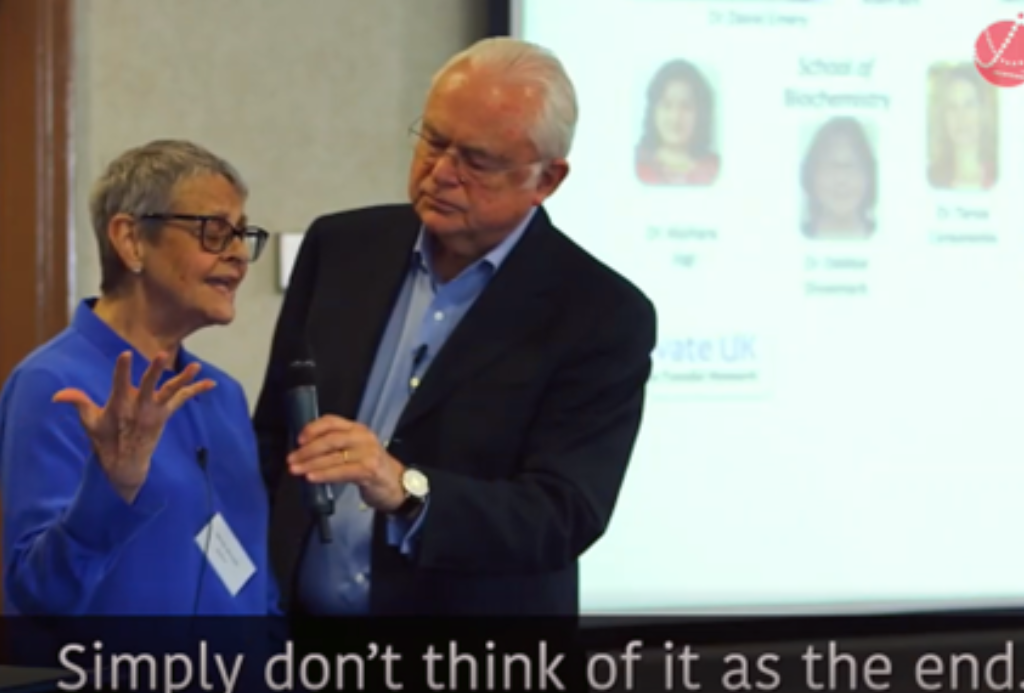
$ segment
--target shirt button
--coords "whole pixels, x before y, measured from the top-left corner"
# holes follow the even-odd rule
[[[445,317],[443,312],[442,311],[438,311],[434,313],[434,317],[435,321],[442,321]]]
[[[362,511],[366,511],[368,510],[368,506],[364,503],[360,503],[359,508]]]
[[[366,579],[363,573],[357,573],[354,578],[357,583],[359,584],[363,584],[366,580]]]

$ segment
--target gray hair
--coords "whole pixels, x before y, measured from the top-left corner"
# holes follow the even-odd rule
[[[138,217],[152,213],[169,213],[174,202],[178,186],[185,181],[198,176],[215,175],[224,177],[237,191],[244,200],[248,195],[248,188],[238,172],[231,164],[195,143],[181,140],[157,140],[124,152],[111,163],[94,185],[90,198],[90,214],[98,245],[101,268],[101,291],[107,293],[117,288],[126,274],[126,268],[110,242],[108,228],[114,216],[122,213]]]
[[[571,150],[578,117],[578,104],[574,86],[560,61],[553,52],[539,45],[509,37],[491,37],[479,41],[451,58],[433,77],[432,85],[436,85],[448,70],[462,64],[467,64],[471,67],[495,70],[504,78],[538,87],[542,92],[543,103],[540,113],[530,128],[530,138],[543,158],[566,158]]]

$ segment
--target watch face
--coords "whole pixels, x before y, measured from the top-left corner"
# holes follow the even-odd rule
[[[429,486],[426,476],[420,471],[413,469],[407,469],[403,478],[403,484],[406,491],[411,495],[420,498],[425,497],[429,490]]]

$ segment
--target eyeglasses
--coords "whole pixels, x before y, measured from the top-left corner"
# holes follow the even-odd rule
[[[450,156],[460,182],[471,182],[488,186],[499,182],[503,176],[516,170],[541,163],[540,160],[523,163],[511,163],[496,155],[477,148],[461,146],[445,140],[434,134],[423,131],[421,119],[417,119],[408,129],[410,142],[417,154],[427,162],[435,165],[446,155]]]
[[[269,238],[269,232],[256,226],[235,227],[225,218],[216,216],[180,214],[146,214],[139,217],[144,220],[159,221],[170,221],[174,220],[198,222],[198,228],[189,228],[199,239],[202,248],[209,253],[222,254],[236,238],[242,239],[246,246],[249,262],[255,262],[263,252]]]

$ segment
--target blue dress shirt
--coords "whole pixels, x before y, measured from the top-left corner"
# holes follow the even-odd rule
[[[386,446],[413,390],[446,340],[486,286],[523,234],[534,214],[533,209],[514,232],[495,248],[447,283],[441,281],[434,270],[428,240],[422,228],[412,253],[409,270],[381,341],[357,417]],[[305,609],[313,613],[337,615],[368,613],[373,513],[361,500],[358,487],[351,484],[335,486],[336,505],[332,521],[333,542],[323,545],[312,532],[300,570],[299,601]],[[429,501],[412,527],[393,517],[389,518],[388,541],[406,554],[413,552],[416,533],[429,508]]]

